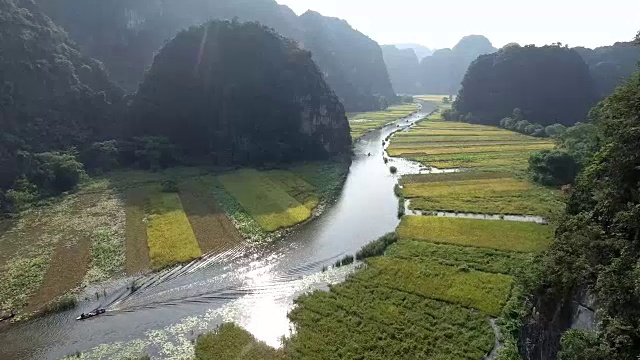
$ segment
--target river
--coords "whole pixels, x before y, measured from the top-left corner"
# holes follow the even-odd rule
[[[128,289],[134,279],[126,279],[110,284],[107,295],[95,300],[95,291],[103,295],[102,289],[86,291],[89,298],[72,311],[52,315],[29,322],[0,329],[0,359],[56,359],[81,352],[85,358],[123,358],[145,354],[161,358],[183,358],[192,355],[192,341],[199,334],[213,329],[222,322],[233,321],[244,327],[257,338],[273,346],[279,346],[281,337],[291,335],[292,327],[287,317],[297,296],[315,289],[326,289],[328,285],[342,281],[353,269],[355,265],[334,269],[330,265],[346,254],[353,254],[365,244],[395,229],[399,222],[397,215],[397,200],[392,190],[398,179],[388,169],[395,164],[401,170],[415,168],[415,164],[404,163],[394,158],[388,165],[383,162],[384,148],[383,141],[393,133],[414,123],[435,109],[435,105],[426,102],[418,113],[363,136],[355,143],[353,162],[339,199],[320,216],[281,240],[265,246],[244,245],[223,254],[216,254],[188,265],[138,279],[135,283],[135,293]],[[86,321],[74,321],[78,313],[91,310],[104,305],[108,310],[105,315]],[[328,265],[329,271],[321,270]]]

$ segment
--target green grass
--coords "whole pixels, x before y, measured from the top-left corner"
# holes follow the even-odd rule
[[[202,254],[192,230],[188,219],[184,211],[178,194],[174,193],[163,193],[157,192],[151,196],[149,202],[147,235],[151,265],[153,269],[161,269],[175,264],[187,262],[201,256]]]
[[[311,211],[313,211],[319,204],[320,200],[313,186],[291,172],[283,170],[273,170],[265,173],[265,175],[269,180],[282,189]]]
[[[301,297],[296,301],[297,305],[289,315],[296,327],[296,334],[285,342],[285,348],[291,359],[370,359],[375,360],[398,359],[431,359],[435,360],[456,359],[481,359],[493,346],[493,334],[488,321],[489,316],[481,312],[455,305],[430,299],[418,293],[413,293],[386,286],[387,282],[379,281],[374,275],[380,272],[380,268],[366,267],[342,284],[332,287],[330,292],[319,291]],[[406,279],[394,279],[393,285]]]
[[[385,110],[373,112],[357,113],[348,114],[352,137],[354,140],[360,137],[369,131],[377,129],[382,127],[389,123],[408,116],[414,113],[418,110],[419,106],[418,104],[403,104],[405,105],[392,106]]]
[[[222,175],[218,177],[227,192],[233,196],[238,202],[260,225],[266,231],[270,232],[289,227],[308,220],[311,216],[311,210],[296,200],[277,184],[270,180],[266,174],[250,169],[245,169]]]
[[[195,345],[195,360],[215,360],[222,359],[245,360],[261,360],[284,359],[284,355],[282,351],[276,350],[261,342],[258,342],[249,332],[234,324],[227,323],[222,325],[214,332],[199,336]]]
[[[425,263],[397,258],[380,257],[368,260],[371,271],[355,273],[355,280],[367,282],[375,282],[380,285],[408,293],[416,294],[433,299],[457,304],[469,308],[473,308],[497,316],[508,299],[513,279],[507,275],[483,272],[431,263]]]
[[[441,243],[494,249],[498,250],[522,252],[540,252],[545,250],[551,242],[554,230],[551,226],[532,223],[491,220],[492,221],[470,219],[439,217],[417,216],[404,216],[397,230],[399,237],[404,240],[420,240],[435,243]]]
[[[516,179],[504,174],[496,173],[495,177],[474,172],[464,172],[460,177],[468,175],[468,179],[460,180],[452,180],[452,176],[443,178],[436,175],[412,176],[413,182],[405,182],[403,190],[404,196],[411,199],[410,207],[415,210],[430,211],[440,211],[495,214],[533,215],[546,217],[553,216],[563,208],[558,191],[533,184],[527,181]],[[435,180],[416,181],[419,177]],[[477,174],[479,178],[472,178]]]
[[[457,267],[467,267],[479,271],[512,275],[516,275],[536,257],[532,254],[502,251],[491,249],[432,243],[422,241],[404,240],[389,247],[385,253],[386,257],[409,260],[413,260],[422,263],[436,263],[442,265]]]

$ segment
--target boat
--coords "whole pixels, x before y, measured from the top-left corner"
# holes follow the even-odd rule
[[[11,314],[6,316],[0,317],[0,322],[6,321],[11,319],[15,317],[17,313],[13,312]]]
[[[88,313],[84,313],[75,319],[79,321],[82,320],[86,320],[103,314],[107,311],[104,309],[97,309]]]

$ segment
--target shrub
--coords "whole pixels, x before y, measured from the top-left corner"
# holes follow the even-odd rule
[[[107,141],[94,143],[82,154],[82,160],[88,170],[96,172],[104,172],[112,170],[119,166],[119,143],[115,140],[111,140]]]
[[[500,122],[500,127],[505,128],[503,129],[513,130],[515,126],[516,122],[513,118],[509,117],[504,117]]]
[[[573,182],[580,169],[580,167],[573,156],[564,150],[544,150],[531,154],[529,161],[529,169],[532,174],[533,180],[544,185],[559,186],[569,184]]]
[[[397,172],[397,168],[395,166],[391,166],[390,168],[390,172],[393,174],[396,174]]]
[[[396,233],[389,233],[376,240],[362,247],[356,254],[356,260],[362,260],[371,257],[383,255],[387,247],[398,241],[398,237]]]
[[[71,190],[77,186],[82,178],[85,174],[83,164],[78,161],[74,153],[47,152],[32,156],[27,166],[26,173],[27,178],[39,188],[41,192],[47,193],[49,195],[56,195]]]
[[[352,255],[346,255],[341,259],[336,261],[336,262],[334,265],[334,267],[338,268],[339,267],[348,265],[353,263],[354,261],[354,256]]]
[[[166,193],[178,193],[179,191],[178,182],[174,179],[166,179],[161,182],[162,191]]]
[[[545,128],[545,132],[548,137],[555,138],[562,135],[566,130],[567,129],[564,125],[560,124],[553,124],[555,125],[550,125]]]
[[[521,133],[525,133],[525,129],[529,126],[532,125],[529,121],[525,120],[521,120],[516,123],[514,127],[514,130]]]

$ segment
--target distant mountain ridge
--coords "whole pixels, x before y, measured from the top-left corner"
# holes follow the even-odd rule
[[[433,50],[425,46],[419,44],[411,43],[405,43],[401,44],[389,44],[393,46],[394,46],[398,49],[402,50],[409,49],[413,49],[419,61],[426,57],[430,56],[433,54]]]
[[[437,50],[429,57],[422,59],[420,66],[420,72],[419,77],[422,84],[422,92],[432,94],[456,94],[460,88],[460,84],[470,64],[479,56],[496,52],[497,50],[486,37],[479,35],[470,35],[462,38],[452,49],[441,49]]]
[[[383,45],[382,48],[384,58],[394,90],[400,94],[417,94],[421,92],[422,85],[418,76],[420,63],[413,48],[400,49],[393,45]]]
[[[280,34],[298,41],[302,47],[312,52],[314,61],[318,63],[329,84],[341,99],[348,111],[364,111],[377,109],[382,105],[381,97],[391,97],[395,95],[378,44],[350,27],[345,21],[326,17],[314,12],[307,13],[298,17],[291,9],[272,0],[139,0],[38,0],[44,10],[60,25],[66,29],[72,39],[78,43],[87,54],[100,60],[104,63],[114,81],[130,92],[135,91],[154,55],[166,41],[174,37],[178,31],[214,18],[230,20],[237,17],[240,21],[257,21],[276,30]]]

